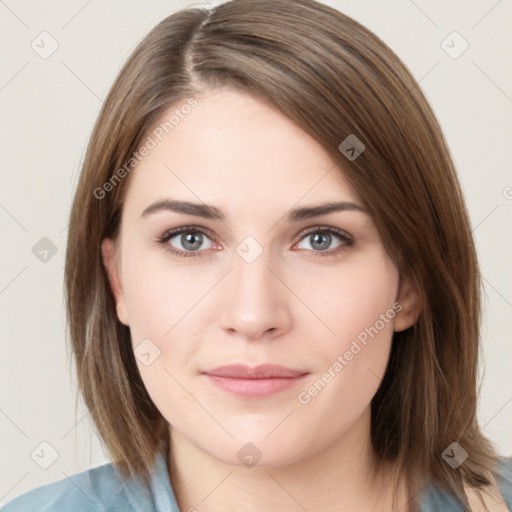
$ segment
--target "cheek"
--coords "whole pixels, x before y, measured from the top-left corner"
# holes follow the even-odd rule
[[[309,294],[310,299],[316,302],[314,307],[321,311],[322,319],[332,332],[318,338],[314,357],[319,361],[318,371],[309,382],[310,387],[302,387],[303,395],[298,397],[300,403],[306,404],[313,400],[318,406],[332,404],[342,404],[343,411],[355,413],[367,405],[377,390],[386,369],[390,351],[393,332],[394,319],[400,306],[396,301],[398,282],[398,273],[391,261],[382,256],[371,260],[360,261],[357,265],[351,266],[349,271],[334,274],[323,294]]]
[[[341,349],[349,342],[363,332],[360,337],[364,339],[364,332],[375,327],[389,337],[393,329],[393,320],[396,312],[393,306],[396,300],[398,287],[398,273],[396,268],[390,260],[382,254],[377,254],[372,257],[362,258],[347,266],[331,272],[323,281],[323,287],[310,288],[306,295],[310,304],[319,312],[318,316],[331,330],[331,345]]]
[[[138,337],[153,336],[160,339],[172,336],[174,330],[179,328],[184,320],[188,319],[190,314],[194,314],[195,306],[207,292],[211,285],[207,275],[203,278],[193,271],[191,266],[170,265],[158,250],[149,250],[143,247],[137,250],[136,246],[122,262],[126,271],[124,275],[124,286],[131,331]]]
[[[124,273],[124,288],[129,320],[132,345],[141,377],[150,396],[167,420],[173,423],[181,416],[175,418],[174,414],[178,411],[186,417],[188,408],[193,410],[194,405],[186,391],[188,385],[183,376],[193,365],[200,343],[205,301],[201,300],[211,287],[212,275],[201,277],[189,267],[170,267],[163,262],[161,257],[157,258],[145,251],[132,250],[123,262]]]
[[[142,377],[151,395],[158,400],[164,389],[168,390],[170,383],[177,384],[172,378],[174,376],[181,381],[179,374],[189,370],[195,360],[194,356],[200,345],[202,323],[198,315],[201,315],[202,305],[198,300],[198,290],[180,280],[176,272],[160,272],[156,270],[150,274],[148,273],[133,281],[128,303],[132,344]],[[148,353],[147,347],[158,356],[150,366],[144,366],[144,360],[137,357],[139,353]]]

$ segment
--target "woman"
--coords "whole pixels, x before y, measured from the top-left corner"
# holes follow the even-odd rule
[[[499,456],[478,428],[476,381],[480,306],[478,266],[466,210],[451,158],[436,119],[412,76],[394,53],[372,33],[348,17],[315,1],[234,0],[210,10],[184,10],[165,19],[140,43],[116,79],[93,130],[71,212],[66,265],[66,283],[71,339],[81,391],[113,462],[26,493],[5,506],[5,512],[20,510],[264,510],[407,511],[506,510],[512,508],[512,460]]]

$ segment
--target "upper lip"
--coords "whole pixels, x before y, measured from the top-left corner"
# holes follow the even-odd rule
[[[295,378],[307,374],[308,372],[297,370],[274,364],[263,364],[255,367],[251,367],[240,364],[229,364],[206,370],[203,373],[214,376],[234,378],[259,379],[268,378]]]

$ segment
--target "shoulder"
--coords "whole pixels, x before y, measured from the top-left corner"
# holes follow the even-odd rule
[[[495,512],[507,512],[512,510],[512,457],[500,457],[497,479],[493,479],[493,485],[488,486],[485,491],[481,493],[467,486],[465,488],[469,504],[472,512],[484,512],[488,510]]]
[[[501,494],[502,498],[506,504],[509,510],[512,510],[512,456],[510,457],[501,457],[499,461],[499,471],[497,479],[497,485]]]
[[[1,512],[54,512],[66,510],[72,510],[76,512],[85,512],[101,510],[118,511],[128,511],[133,510],[124,492],[124,484],[113,464],[106,464],[62,479],[58,481],[35,488],[15,498],[2,507]]]
[[[498,478],[498,484],[502,493],[504,499],[509,507],[512,508],[512,456],[510,457],[505,457],[501,458],[500,465],[500,474]]]
[[[483,506],[479,496],[480,492],[471,487],[465,485],[464,489],[469,503],[471,512],[507,512],[512,511],[512,458],[500,457],[498,461],[499,464],[497,478],[492,485],[489,486],[485,489],[486,493],[480,493],[485,506]],[[425,488],[420,501],[420,512],[462,512],[463,508],[461,503],[434,483],[430,483]]]

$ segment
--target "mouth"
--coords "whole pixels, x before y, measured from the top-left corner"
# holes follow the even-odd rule
[[[248,366],[239,364],[233,364],[213,368],[202,372],[213,385],[225,391],[236,395],[248,397],[267,397],[286,390],[296,385],[304,379],[309,373],[304,371],[297,370],[274,364],[264,364],[252,368]]]

